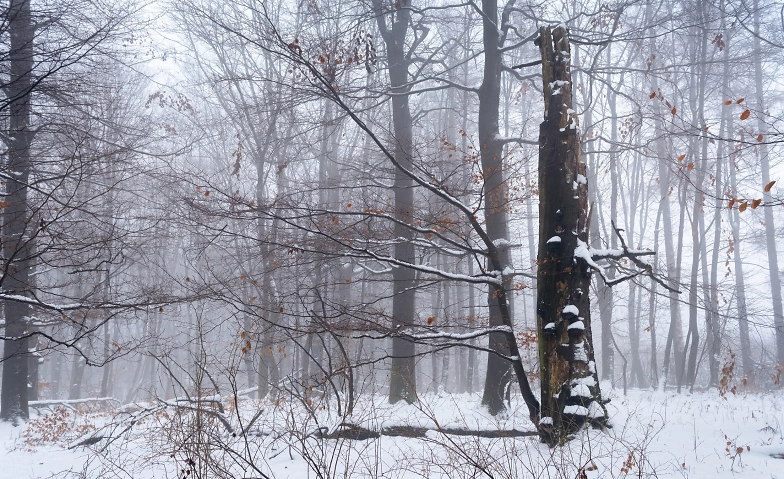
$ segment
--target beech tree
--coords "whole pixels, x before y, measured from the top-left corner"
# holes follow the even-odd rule
[[[16,422],[17,418],[27,418],[29,414],[27,407],[28,396],[27,385],[28,380],[29,320],[31,305],[24,300],[31,297],[30,276],[35,250],[33,236],[28,233],[28,225],[34,221],[28,206],[28,185],[32,167],[31,163],[33,134],[31,120],[31,96],[33,85],[34,57],[34,27],[29,0],[12,0],[6,12],[8,17],[9,55],[9,79],[6,87],[8,94],[8,132],[7,139],[9,176],[6,180],[6,196],[3,215],[3,252],[4,264],[2,280],[3,290],[20,298],[16,300],[6,301],[4,309],[5,317],[2,388],[0,419]]]

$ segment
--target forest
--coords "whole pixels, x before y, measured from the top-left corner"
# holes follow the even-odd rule
[[[784,477],[784,303],[782,296],[784,237],[784,5],[776,0],[334,0],[9,0],[0,6],[0,312],[2,351],[0,390],[0,478],[463,478]]]

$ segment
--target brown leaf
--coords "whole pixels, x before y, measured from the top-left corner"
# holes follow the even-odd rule
[[[693,170],[695,165],[694,164],[693,162],[688,164],[687,169],[689,171]]]
[[[760,199],[756,199],[752,201],[751,205],[750,205],[752,209],[756,209],[761,203],[762,200]]]
[[[655,98],[656,94],[655,92],[651,92],[649,96],[650,100],[651,99]]]
[[[736,201],[733,197],[729,202],[728,205],[728,209],[732,209]]]
[[[749,202],[745,201],[739,206],[739,212],[743,212],[747,209],[748,203]]]
[[[677,111],[677,110],[674,106],[671,111],[672,116],[673,115],[676,115]]]
[[[760,134],[757,136],[757,140],[758,142],[762,142],[764,137],[762,136],[764,135]]]
[[[427,323],[428,325],[432,325],[435,322],[436,318],[437,317],[431,316],[427,318]]]
[[[726,100],[723,104],[726,106],[730,105],[734,102],[731,100]]]
[[[679,162],[680,162],[684,160],[686,156],[686,154],[683,154],[681,155],[677,158],[678,163]]]
[[[776,182],[775,180],[770,182],[764,186],[764,192],[769,192],[773,186]]]
[[[738,98],[740,99],[736,100],[736,104],[738,104],[742,103],[745,99],[746,98]]]
[[[740,120],[744,120],[748,119],[751,113],[748,109],[743,112],[742,112],[740,116]]]

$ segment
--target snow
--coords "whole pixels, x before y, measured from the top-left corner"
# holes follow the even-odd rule
[[[590,387],[596,386],[598,384],[593,376],[586,376],[588,377],[578,378],[573,380],[572,383],[573,386],[582,385]]]
[[[583,241],[578,238],[574,253],[574,258],[578,258],[582,259],[587,263],[589,267],[599,272],[601,277],[606,281],[606,275],[603,267],[597,264],[594,260],[594,250],[589,249],[588,245]]]
[[[0,300],[5,300],[25,303],[42,307],[48,309],[59,311],[73,310],[76,309],[85,308],[85,305],[78,303],[56,304],[52,304],[40,301],[34,298],[25,296],[0,292]]]
[[[585,350],[585,345],[584,341],[574,344],[574,360],[586,363],[588,363],[588,358],[587,354]]]
[[[587,385],[581,384],[577,384],[571,388],[571,396],[576,397],[585,397],[589,398],[593,396],[592,395]]]
[[[588,416],[589,411],[586,407],[577,405],[568,405],[564,407],[564,414],[567,414],[583,416]]]
[[[247,441],[258,468],[268,476],[282,479],[317,477],[303,455],[334,469],[327,477],[462,478],[477,477],[476,469],[466,464],[481,464],[493,471],[493,477],[605,478],[624,477],[712,479],[784,479],[784,460],[775,457],[784,453],[784,392],[728,394],[724,399],[714,390],[692,394],[630,389],[627,397],[621,391],[608,389],[603,392],[613,400],[607,406],[613,427],[603,430],[585,428],[563,447],[550,449],[535,437],[490,439],[428,432],[425,438],[389,437],[359,441],[304,438],[299,431],[312,431],[318,426],[333,432],[344,419],[325,409],[310,417],[299,404],[271,399],[262,403],[252,400],[240,401],[239,414],[246,418],[263,409],[257,428],[266,435],[249,434],[245,439],[216,431],[211,448],[230,443],[241,456]],[[0,440],[4,449],[0,459],[0,479],[132,477],[138,479],[177,477],[183,463],[169,457],[178,450],[170,439],[182,439],[187,433],[182,423],[171,429],[174,419],[171,410],[167,415],[158,415],[140,423],[101,453],[100,444],[68,450],[62,440],[28,443],[39,416],[19,427],[0,422]],[[513,394],[509,412],[493,418],[481,404],[481,391],[473,394],[422,394],[420,403],[389,405],[386,396],[360,396],[354,413],[345,422],[375,429],[396,426],[457,428],[534,430],[519,394]],[[102,424],[112,419],[112,411],[97,411],[67,418],[79,424]],[[601,416],[602,408],[594,401],[586,408],[574,406],[566,412]],[[263,477],[244,466],[228,465],[232,477]],[[633,465],[628,475],[619,472],[631,455]],[[233,456],[217,452],[213,459],[226,460]],[[552,424],[551,417],[542,417],[539,424]],[[295,434],[270,434],[275,428]],[[588,471],[585,464],[595,464]]]
[[[593,418],[599,418],[603,416],[604,412],[600,405],[595,401],[594,401],[589,404],[588,408],[589,414],[588,412],[588,417]]]
[[[559,243],[561,242],[561,238],[558,236],[554,236],[550,238],[549,238],[547,242],[549,244]]]
[[[556,327],[555,323],[551,322],[545,325],[543,329],[548,330],[555,329]]]
[[[584,323],[581,321],[577,321],[577,322],[570,324],[567,329],[570,330],[584,330]]]
[[[576,180],[578,184],[587,184],[587,179],[584,175],[580,174],[577,175],[577,180]]]
[[[466,333],[438,332],[417,333],[415,332],[409,332],[408,328],[400,330],[409,338],[422,341],[423,340],[445,339],[463,341],[486,335],[494,332],[511,333],[512,331],[509,326],[502,325],[494,327],[480,330],[473,331]]]
[[[566,305],[563,310],[563,314],[571,314],[575,316],[579,316],[579,312],[578,308],[574,305]]]

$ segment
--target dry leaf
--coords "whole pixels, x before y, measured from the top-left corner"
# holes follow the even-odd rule
[[[764,192],[769,192],[773,186],[776,182],[775,180],[770,182],[764,186]]]
[[[724,103],[725,106],[731,105],[734,102],[731,100],[726,100]]]
[[[757,136],[757,140],[758,142],[762,142],[764,137],[762,136],[764,135],[760,134]]]
[[[672,116],[673,115],[676,115],[677,111],[677,109],[673,107],[671,111]]]
[[[686,156],[686,154],[684,154],[680,155],[677,159],[679,163],[680,162],[684,160]]]
[[[436,318],[437,317],[431,316],[427,318],[427,323],[428,325],[432,325],[435,322]]]
[[[761,203],[762,200],[760,199],[756,199],[752,201],[751,205],[750,205],[752,209],[756,209]]]
[[[695,165],[694,164],[693,162],[688,164],[687,169],[689,171],[693,170]]]
[[[656,94],[655,92],[651,92],[649,96],[650,100],[651,99],[655,98]]]
[[[740,120],[746,120],[750,115],[750,109],[749,111],[748,109],[743,112],[742,112],[740,116]]]
[[[748,205],[748,202],[744,201],[740,206],[738,211],[740,212],[744,212],[746,209]]]
[[[732,209],[736,201],[734,198],[732,200],[731,198],[728,204],[728,209]]]
[[[738,104],[742,103],[745,99],[746,98],[738,98],[740,99],[736,100],[737,105]]]

